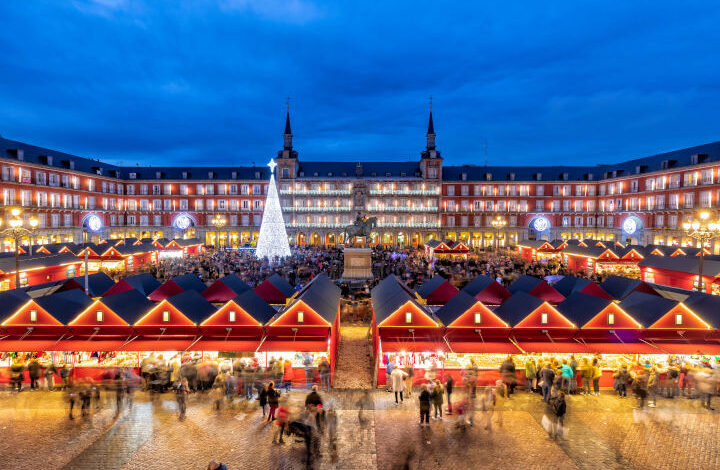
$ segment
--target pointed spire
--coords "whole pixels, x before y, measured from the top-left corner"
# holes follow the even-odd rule
[[[278,158],[297,158],[297,153],[293,149],[293,137],[291,129],[290,117],[289,112],[289,96],[286,100],[286,116],[285,127],[283,135],[283,150],[278,152]]]
[[[429,115],[427,131],[426,136],[426,150],[422,154],[422,158],[440,158],[440,153],[436,149],[435,141],[436,135],[434,129],[434,124],[432,110],[432,95],[429,99]]]
[[[433,119],[432,111],[431,110],[429,114],[429,118],[427,134],[435,134],[434,130],[434,126]]]
[[[284,134],[287,135],[292,134],[291,129],[290,120],[289,109],[286,113],[286,118],[285,129]]]

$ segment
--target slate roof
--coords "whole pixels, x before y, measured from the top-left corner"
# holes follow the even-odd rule
[[[513,295],[502,285],[495,280],[486,275],[478,275],[463,288],[464,291],[477,299],[487,305],[499,305]]]
[[[199,292],[191,289],[168,298],[167,301],[192,321],[197,324],[201,323],[206,318],[216,311],[216,307],[202,297]]]
[[[101,302],[118,315],[129,324],[133,325],[156,305],[139,291],[135,289],[125,291],[102,298]]]
[[[409,301],[424,312],[426,309],[417,303],[416,299],[410,294],[406,288],[401,285],[402,283],[398,278],[393,275],[389,275],[374,287],[371,291],[371,296],[376,323],[379,324],[394,313],[396,310]]]
[[[533,311],[543,304],[544,301],[523,291],[518,291],[493,311],[495,314],[512,327],[516,326],[520,322],[524,319]]]
[[[36,303],[64,325],[66,325],[92,304],[93,300],[82,291],[77,289],[73,289],[67,291],[57,292],[53,294],[34,299]]]
[[[316,275],[306,287],[301,295],[298,296],[297,300],[301,300],[331,324],[334,322],[338,310],[341,293],[340,288],[324,274]]]
[[[683,303],[714,329],[720,329],[720,296],[706,294],[698,292],[693,292]]]
[[[463,166],[443,166],[443,181],[488,181],[487,174],[490,181],[534,181],[540,172],[542,181],[576,181],[599,180],[614,176],[626,176],[662,170],[664,161],[669,169],[691,166],[691,157],[695,154],[708,155],[704,162],[720,161],[720,141],[704,144],[613,164],[590,166],[528,166],[524,167],[463,165]],[[0,159],[18,161],[15,150],[22,149],[24,161],[67,170],[73,161],[75,171],[93,174],[100,172],[105,176],[128,180],[130,173],[136,173],[136,180],[183,180],[182,172],[186,172],[187,180],[232,180],[234,171],[236,179],[267,181],[270,171],[266,166],[209,167],[205,166],[191,167],[154,167],[120,166],[3,138],[0,137]],[[419,161],[398,162],[388,161],[360,162],[362,178],[386,178],[388,173],[393,178],[420,178]],[[299,178],[329,177],[356,177],[357,162],[327,162],[299,161]],[[46,156],[52,157],[52,164],[48,163]]]
[[[542,280],[538,278],[532,276],[526,275],[522,275],[508,286],[507,290],[513,294],[520,291],[529,292],[542,282]]]
[[[149,295],[151,293],[161,285],[161,284],[152,274],[148,273],[142,273],[126,277],[124,280],[130,284],[134,288],[145,296]]]
[[[597,297],[612,299],[612,297],[602,289],[599,285],[588,279],[580,278],[571,275],[567,275],[562,279],[551,286],[566,298],[572,293],[579,292]]]
[[[13,289],[6,291],[0,292],[0,324],[2,323],[13,314],[21,307],[32,299],[23,289]]]
[[[91,297],[99,297],[110,289],[115,283],[106,273],[102,272],[88,274],[88,292]],[[71,279],[80,286],[84,292],[85,280],[85,276],[77,276]],[[67,283],[59,290],[76,289],[76,286],[72,283]]]
[[[643,292],[632,292],[618,305],[646,328],[653,324],[680,302],[678,302],[660,296],[648,294]]]
[[[449,281],[440,275],[436,275],[431,278],[415,289],[418,294],[423,298],[427,298],[431,294],[443,284]]]
[[[562,314],[569,320],[579,327],[583,326],[597,315],[602,310],[612,303],[612,300],[605,299],[576,291],[569,294],[567,298],[556,307],[558,311]]]
[[[267,279],[271,284],[275,287],[287,297],[291,297],[295,292],[295,288],[281,276],[279,274],[275,273]]]
[[[171,278],[177,285],[185,291],[193,290],[199,293],[203,292],[207,286],[200,280],[198,276],[192,273],[182,275]]]
[[[446,304],[439,309],[435,311],[435,314],[445,326],[449,325],[479,301],[469,294],[463,291],[461,291],[447,302]]]
[[[246,291],[250,290],[250,288],[243,280],[233,273],[216,280],[213,284],[208,287],[202,292],[202,296],[211,302],[225,302],[233,298]]]
[[[243,292],[232,300],[256,320],[263,325],[267,324],[273,317],[276,313],[275,309],[252,290],[248,290]]]
[[[642,281],[635,279],[631,279],[615,275],[611,275],[600,284],[600,287],[609,294],[616,300],[621,300],[628,296],[632,292],[636,289],[645,290],[652,293],[652,288]]]

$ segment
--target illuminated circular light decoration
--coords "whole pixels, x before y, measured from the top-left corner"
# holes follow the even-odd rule
[[[539,217],[535,218],[532,224],[533,229],[538,232],[543,232],[547,230],[550,226],[550,221],[545,217]]]
[[[627,234],[627,235],[631,235],[637,232],[641,227],[642,221],[638,217],[634,216],[629,216],[623,221],[622,226],[623,232]]]
[[[174,225],[177,229],[181,230],[185,230],[189,228],[192,224],[192,220],[191,219],[188,215],[182,214],[176,217],[174,221]]]
[[[103,224],[101,219],[98,215],[94,214],[90,214],[86,220],[86,225],[88,229],[94,232],[98,232],[103,228]]]

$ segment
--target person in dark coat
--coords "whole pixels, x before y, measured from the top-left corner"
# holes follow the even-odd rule
[[[274,388],[274,384],[271,380],[268,385],[267,390],[267,399],[269,407],[269,411],[267,419],[267,422],[272,422],[275,418],[275,412],[279,405],[279,399],[280,395],[278,391]]]
[[[454,384],[454,380],[452,376],[448,374],[448,378],[446,382],[445,388],[447,395],[447,404],[448,402],[447,414],[452,414],[452,404],[451,397],[453,390]]]
[[[428,425],[429,423],[431,396],[427,385],[423,385],[422,390],[419,396],[420,420],[420,425]]]
[[[262,413],[263,419],[266,415],[266,408],[268,400],[268,391],[267,386],[263,385],[261,389],[259,390],[258,397],[259,405],[262,410]]]
[[[500,371],[501,376],[507,386],[508,390],[508,395],[512,395],[516,386],[516,368],[512,359],[509,355],[505,361],[501,364]]]
[[[551,437],[555,439],[559,437],[563,438],[564,417],[566,413],[566,404],[564,391],[560,390],[555,397],[551,398],[551,407],[555,417],[554,424]]]
[[[17,358],[12,364],[10,368],[10,374],[11,382],[14,386],[18,392],[22,391],[22,385],[24,373],[24,366],[22,362]]]
[[[41,367],[36,357],[34,355],[33,358],[29,361],[27,365],[29,378],[30,378],[30,386],[31,390],[34,390],[40,387],[38,383],[41,375]]]

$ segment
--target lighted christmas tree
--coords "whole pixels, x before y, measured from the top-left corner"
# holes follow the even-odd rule
[[[274,170],[277,165],[273,158],[268,165],[271,170],[271,176],[262,219],[255,255],[258,259],[267,257],[270,261],[276,261],[291,255],[288,239],[274,177]]]

